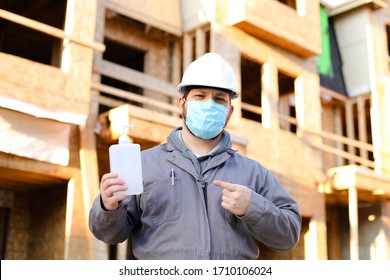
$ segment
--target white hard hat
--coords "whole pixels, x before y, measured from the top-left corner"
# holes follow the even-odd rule
[[[191,87],[198,87],[196,86],[218,88],[227,91],[231,94],[231,99],[237,98],[239,95],[237,88],[235,75],[231,67],[222,57],[222,56],[216,53],[207,53],[192,62],[187,68],[180,83],[177,88],[180,93],[186,94],[186,88]]]

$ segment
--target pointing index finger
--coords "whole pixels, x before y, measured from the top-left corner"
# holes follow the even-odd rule
[[[226,189],[230,191],[235,191],[236,189],[236,187],[232,184],[219,180],[214,180],[214,183],[215,185],[224,189]]]

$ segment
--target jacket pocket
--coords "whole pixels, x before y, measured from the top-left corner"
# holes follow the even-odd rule
[[[182,210],[181,184],[179,179],[175,179],[174,186],[172,183],[171,179],[164,179],[166,180],[159,181],[145,187],[144,194],[143,192],[142,198],[144,201],[145,208],[143,211],[146,219],[150,218],[152,225],[156,228],[165,223],[176,220],[181,216]]]

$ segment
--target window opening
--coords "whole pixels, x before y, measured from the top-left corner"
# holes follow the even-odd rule
[[[106,50],[103,55],[103,59],[120,65],[126,67],[142,72],[144,71],[145,52],[139,50],[113,41],[105,38],[104,44],[106,45]],[[127,91],[141,95],[143,95],[143,89],[140,87],[106,76],[102,75],[101,80],[102,84],[110,86]],[[101,95],[116,100],[124,102],[130,104],[142,107],[140,103],[128,100],[128,99],[116,96],[107,93],[101,92]],[[100,113],[104,112],[110,109],[110,108],[101,104]]]
[[[261,77],[262,65],[256,62],[250,60],[244,57],[241,57],[241,78],[242,94],[241,98],[242,102],[242,117],[248,119],[256,121],[262,123],[261,108],[261,94],[262,90],[261,81]]]
[[[9,54],[21,57],[41,63],[58,67],[60,67],[62,40],[21,25],[2,19],[0,19],[0,51]],[[8,11],[28,18],[60,29],[64,28],[67,0],[36,1],[22,0],[14,1],[0,0],[0,8]]]
[[[280,72],[278,74],[279,100],[279,114],[280,120],[279,119],[280,129],[289,131],[293,133],[297,133],[296,118],[295,97],[294,86],[294,82],[295,82],[294,78],[288,76]]]
[[[8,208],[0,207],[0,259],[4,260],[6,257],[6,249],[8,230],[9,220],[10,212],[10,208]]]

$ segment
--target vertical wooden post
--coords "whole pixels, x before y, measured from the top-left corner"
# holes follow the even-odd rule
[[[183,37],[183,73],[192,61],[193,53],[192,44],[192,40],[191,36],[187,33],[185,33]]]
[[[347,101],[345,105],[346,119],[346,125],[347,133],[347,137],[351,139],[355,139],[354,129],[353,112],[353,102],[351,101]],[[350,145],[348,145],[348,152],[352,154],[355,154],[354,147]],[[354,164],[355,162],[351,160],[349,160],[349,161],[350,164]]]
[[[333,106],[328,105],[324,105],[322,109],[323,118],[322,126],[324,131],[328,132],[333,133],[335,129],[335,123],[333,120],[334,113],[333,110]],[[336,156],[332,154],[328,153],[324,153],[322,159],[323,161],[323,165],[324,169],[327,169],[335,166],[336,162]],[[323,139],[323,144],[327,146],[334,146],[334,141],[329,139],[324,138],[326,139]]]
[[[278,111],[281,115],[285,116],[289,116],[290,110],[290,95],[284,95],[279,97]],[[281,119],[279,120],[280,124],[280,128],[284,130],[289,131],[290,129],[290,124],[288,121]]]
[[[362,96],[357,98],[357,103],[358,123],[358,131],[359,141],[366,143],[367,143],[367,139],[366,120],[366,116],[365,105],[366,97]],[[360,156],[364,159],[368,159],[368,151],[362,148],[360,150]]]
[[[359,242],[358,221],[358,201],[357,190],[354,186],[350,186],[348,190],[348,202],[349,212],[350,234],[350,259],[353,260],[359,260]]]
[[[73,208],[74,194],[74,190],[75,180],[76,179],[72,178],[68,181],[67,192],[67,199],[65,225],[65,237],[64,256],[64,260],[66,260],[70,259],[71,236],[72,224]]]
[[[83,233],[82,237],[84,241],[82,244],[85,248],[67,247],[64,257],[72,259],[76,256],[89,259],[94,259],[91,235],[88,226],[88,216],[91,203],[91,191],[98,189],[99,183],[96,151],[94,129],[94,121],[89,115],[84,125],[80,125],[80,148],[79,152],[81,179],[74,181],[74,187],[70,182],[69,189],[74,188],[74,194],[73,198],[69,195],[67,199],[74,199],[75,202],[82,203],[83,211],[76,211],[78,207],[73,207],[73,213],[67,213],[67,217],[71,217],[72,223],[80,225]],[[66,40],[65,39],[61,64],[62,71],[67,74],[66,95],[71,96],[78,96],[83,99],[86,112],[89,112],[90,100],[90,87],[93,64],[93,50]],[[74,0],[68,0],[67,4],[64,31],[68,34],[78,38],[84,38],[90,41],[94,41],[95,31],[95,26],[97,6],[96,2],[85,0],[76,1]],[[67,233],[71,235],[66,237],[68,242],[80,241],[80,232],[73,231],[68,224]],[[69,200],[66,204],[70,207],[72,204]]]
[[[100,94],[98,91],[90,89],[90,109],[86,125],[80,129],[80,135],[81,139],[80,144],[80,160],[83,172],[82,173],[83,184],[85,184],[83,189],[84,195],[84,199],[89,202],[86,206],[86,210],[91,207],[91,204],[94,198],[98,195],[99,191],[100,177],[98,168],[97,147],[94,130],[98,121],[99,104],[98,99]],[[105,0],[98,0],[96,5],[96,19],[95,38],[96,42],[104,42],[106,8],[105,7]],[[92,255],[92,259],[108,259],[108,246],[101,241],[91,236]],[[94,61],[101,61],[103,58],[103,53],[94,50]],[[102,77],[98,74],[92,73],[91,78],[93,82],[100,82]]]
[[[196,58],[198,58],[204,54],[206,49],[206,36],[204,30],[201,28],[197,28],[196,30],[195,37],[196,45],[195,43],[196,53]]]
[[[278,72],[277,68],[275,64],[271,62],[267,62],[263,64],[262,70],[262,74],[261,78],[262,84],[261,102],[262,106],[262,123],[264,127],[275,129],[279,129],[278,107],[277,106],[279,97],[278,80]]]
[[[338,135],[343,135],[342,121],[341,114],[341,110],[340,106],[335,106],[334,109],[334,116],[335,134]],[[344,164],[343,159],[341,156],[336,156],[336,166],[341,166]],[[338,140],[335,144],[335,146],[338,150],[342,151],[343,147],[343,144],[339,141]]]
[[[378,110],[380,110],[380,114],[381,116],[380,121],[381,125],[381,137],[380,158],[381,156],[380,169],[381,173],[390,174],[390,83],[389,79],[387,85],[386,83],[385,91],[380,95],[380,99],[382,104]]]
[[[390,78],[384,76],[382,83],[378,85],[376,91],[372,91],[371,98],[372,105],[371,108],[371,118],[372,136],[374,148],[375,167],[375,171],[378,173],[390,174]]]

